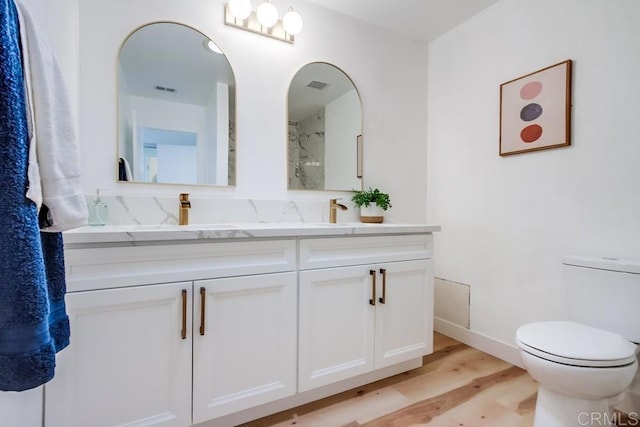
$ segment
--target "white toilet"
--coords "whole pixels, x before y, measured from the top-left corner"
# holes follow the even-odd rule
[[[604,258],[567,257],[563,259],[570,321],[550,321],[525,324],[517,330],[516,337],[524,365],[529,373],[539,384],[535,415],[534,427],[611,426],[615,418],[610,409],[612,405],[625,404],[624,411],[637,418],[640,411],[640,374],[638,370],[638,347],[635,343],[640,343],[640,261]]]

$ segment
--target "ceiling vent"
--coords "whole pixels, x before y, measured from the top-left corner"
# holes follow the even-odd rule
[[[322,89],[328,85],[327,83],[322,82],[314,80],[315,81],[312,81],[306,86],[311,87],[317,89]]]
[[[171,92],[172,93],[176,92],[176,89],[174,88],[170,88],[157,85],[153,87],[159,91]]]

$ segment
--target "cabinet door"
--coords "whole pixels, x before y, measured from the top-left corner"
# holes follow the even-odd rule
[[[428,354],[433,351],[433,291],[432,260],[427,260],[410,261],[381,264],[377,267],[379,290],[376,308],[375,365],[376,369],[388,366]]]
[[[37,387],[37,388],[24,391],[18,393],[12,392],[0,391],[0,426],[6,426],[33,427],[42,427],[43,407],[43,387]]]
[[[376,275],[371,275],[372,268],[364,266],[355,266],[304,271],[300,272],[299,343],[299,392],[305,391],[371,371],[374,365],[373,356],[374,306],[369,303],[373,296],[373,286]]]
[[[194,282],[194,355],[193,420],[194,424],[296,394],[296,322],[297,312],[296,273],[286,273],[226,278]],[[202,307],[202,298],[204,298],[204,325],[201,325]]]
[[[192,284],[190,282],[82,292],[68,294],[66,299],[71,325],[71,345],[58,354],[55,378],[45,386],[45,426],[50,427],[93,427],[122,425],[133,426],[191,426],[191,358],[190,303]],[[183,340],[183,318],[188,321]],[[187,302],[185,313],[183,302]]]

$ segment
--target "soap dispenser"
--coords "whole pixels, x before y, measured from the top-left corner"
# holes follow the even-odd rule
[[[101,226],[105,225],[108,219],[108,208],[106,204],[102,201],[100,194],[100,189],[96,189],[96,196],[94,200],[90,202],[88,210],[89,212],[89,217],[88,221],[89,225],[94,226]]]

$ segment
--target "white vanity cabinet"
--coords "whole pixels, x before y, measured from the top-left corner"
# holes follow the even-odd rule
[[[66,298],[71,325],[71,345],[58,354],[56,376],[44,388],[44,427],[171,426],[230,427],[421,366],[421,356],[432,352],[433,282],[431,262],[434,226],[416,225],[256,225],[219,227],[95,228],[65,236]]]
[[[432,236],[425,234],[413,235],[304,239],[300,240],[299,307],[299,370],[298,387],[301,392],[330,384],[378,369],[413,359],[432,352],[433,284],[431,261],[432,251]]]
[[[67,306],[72,330],[71,345],[59,354],[55,378],[45,387],[45,427],[153,426],[187,426],[292,395],[296,392],[296,324],[297,302],[295,263],[296,239],[270,240],[137,246],[73,248],[65,251],[68,283]],[[187,279],[183,282],[158,284],[178,277]]]
[[[286,273],[215,279],[195,282],[195,291],[193,363],[193,424],[253,407],[296,394],[297,314],[297,304],[296,273]]]
[[[45,427],[140,425],[189,426],[191,418],[191,303],[183,304],[191,299],[192,283],[180,283],[78,292],[66,295],[67,307],[73,333],[70,346],[58,354],[56,376],[45,387]],[[183,338],[182,332],[183,306],[185,323],[186,330]]]

